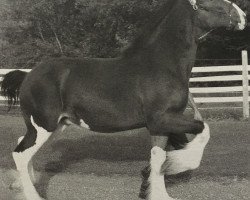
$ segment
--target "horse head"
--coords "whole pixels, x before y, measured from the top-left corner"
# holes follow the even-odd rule
[[[202,30],[205,31],[217,28],[226,28],[232,30],[243,30],[246,26],[247,22],[246,19],[246,15],[242,9],[239,6],[232,2],[228,0],[189,0],[190,2],[197,14],[196,17],[198,27]]]

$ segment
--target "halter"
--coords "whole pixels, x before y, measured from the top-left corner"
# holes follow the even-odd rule
[[[231,28],[232,24],[232,20],[231,19],[232,15],[231,14],[231,10],[234,8],[234,3],[231,1],[227,0],[230,5],[229,8],[229,20],[230,18],[229,25],[229,30]],[[188,0],[193,8],[194,10],[198,10],[198,6],[196,0]],[[232,9],[230,9],[231,7]]]
[[[231,1],[227,0],[229,4],[229,25],[228,29],[231,29],[233,24],[232,21],[231,17],[232,17],[231,11],[234,7],[234,3]],[[198,5],[197,4],[196,0],[188,0],[195,11],[199,9]],[[211,30],[207,32],[197,39],[200,40],[204,38],[215,29],[211,29]]]
[[[216,29],[211,29],[211,30],[207,32],[198,38],[198,42],[199,41],[203,39],[213,31]]]
[[[198,6],[197,5],[196,0],[189,0],[189,1],[192,6],[194,10],[198,10]]]

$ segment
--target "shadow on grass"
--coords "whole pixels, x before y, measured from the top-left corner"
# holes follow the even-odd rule
[[[126,163],[150,160],[149,159],[150,145],[150,139],[146,129],[141,129],[133,131],[128,131],[125,133],[101,134],[80,130],[74,128],[70,128],[63,133],[61,133],[53,140],[44,146],[35,159],[37,169],[44,171],[41,175],[40,180],[36,187],[39,193],[42,197],[46,198],[46,192],[50,181],[56,174],[68,172],[68,168],[74,164],[79,165],[73,170],[78,170],[77,168],[87,165],[87,167],[78,171],[85,173],[90,173],[94,172],[99,175],[108,174],[110,170],[117,174],[121,171],[115,169],[120,167],[118,163]],[[125,173],[129,166],[121,167],[123,172]],[[101,169],[103,164],[112,165],[115,166],[104,166],[105,169]],[[90,160],[96,160],[92,166]],[[104,163],[99,165],[99,161]],[[141,169],[137,169],[138,172]],[[97,169],[98,172],[94,171]],[[117,172],[114,172],[113,169]]]
[[[37,187],[39,193],[45,197],[46,191],[50,180],[55,174],[67,172],[74,173],[82,167],[86,167],[85,161],[89,162],[88,169],[84,173],[95,172],[97,168],[100,171],[105,170],[111,174],[118,171],[113,170],[118,166],[123,165],[125,174],[130,170],[138,174],[140,166],[138,164],[140,160],[146,163],[149,158],[150,146],[150,139],[146,130],[142,129],[134,131],[130,131],[125,133],[103,134],[91,133],[91,132],[70,128],[63,133],[59,133],[54,140],[49,141],[38,154],[35,159],[35,168],[40,171],[44,171]],[[200,167],[193,172],[193,177],[201,177],[207,180],[216,179],[222,177],[227,177],[240,179],[249,178],[249,162],[250,157],[249,144],[250,136],[249,132],[250,128],[250,123],[246,121],[222,121],[218,122],[210,122],[211,134],[211,138],[205,150],[203,159]],[[2,141],[1,162],[0,166],[5,167],[13,167],[13,162],[11,156],[11,151],[16,145],[16,139],[25,131],[20,129],[22,123],[18,118],[2,117],[2,128],[1,135]],[[90,159],[97,160],[93,163],[88,161]],[[70,168],[71,164],[75,166]],[[15,126],[12,124],[19,124]],[[96,164],[99,166],[94,166]]]

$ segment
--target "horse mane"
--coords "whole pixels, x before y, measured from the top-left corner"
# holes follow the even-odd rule
[[[175,4],[178,0],[167,0],[167,2],[162,5],[161,8],[156,10],[152,15],[152,17],[147,24],[143,27],[138,35],[131,44],[126,47],[121,53],[124,56],[131,56],[139,50],[142,49],[147,42],[149,38],[153,33],[158,26],[159,26],[162,21],[168,14],[171,11]]]

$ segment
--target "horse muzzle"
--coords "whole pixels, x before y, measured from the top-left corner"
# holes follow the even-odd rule
[[[240,21],[242,22],[239,22],[235,28],[235,30],[244,30],[247,25],[247,19],[245,15],[243,20]]]
[[[233,7],[234,7],[239,17],[239,19],[238,23],[235,27],[235,30],[243,30],[247,25],[247,20],[246,13],[242,10],[235,4],[233,2]]]

